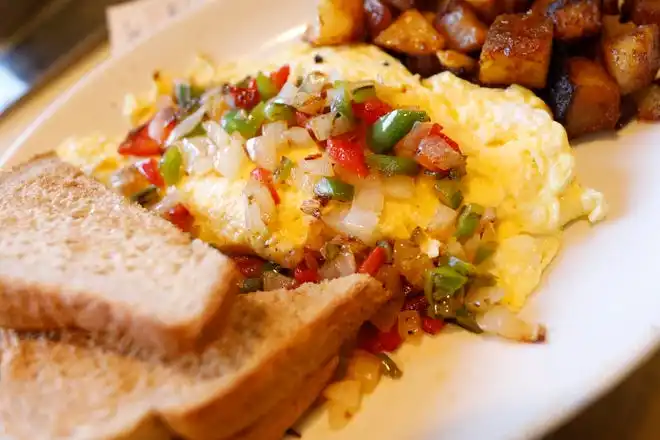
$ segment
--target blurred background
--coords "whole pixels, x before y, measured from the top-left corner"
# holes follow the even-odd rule
[[[122,2],[122,0],[0,0],[0,114],[7,112],[16,103],[29,93],[37,89],[49,79],[103,43],[107,36],[105,11],[107,7]]]

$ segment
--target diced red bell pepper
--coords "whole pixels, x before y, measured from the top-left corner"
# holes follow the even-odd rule
[[[294,278],[298,284],[302,284],[310,282],[315,283],[320,281],[320,275],[317,268],[310,268],[307,263],[303,259],[294,270]]]
[[[155,158],[150,158],[137,162],[135,165],[139,172],[152,184],[160,188],[164,188],[165,184],[164,180],[159,170],[158,163]]]
[[[373,96],[362,103],[353,103],[352,106],[354,114],[360,119],[361,119],[370,125],[375,123],[378,119],[393,110],[388,104]]]
[[[359,268],[358,273],[364,274],[368,274],[372,276],[376,276],[375,275],[385,262],[387,258],[387,252],[384,248],[380,246],[376,246],[371,252]]]
[[[238,269],[243,276],[247,278],[256,278],[261,276],[263,272],[263,268],[265,263],[261,258],[253,256],[236,256],[231,259],[237,264]]]
[[[394,324],[391,329],[385,332],[381,332],[371,325],[367,324],[362,327],[358,335],[358,347],[373,354],[384,352],[393,352],[404,342],[398,331],[398,325]]]
[[[447,171],[463,161],[457,144],[452,140],[442,133],[438,135],[430,135],[424,138],[420,143],[415,156],[415,160],[426,169],[433,171]]]
[[[160,142],[151,138],[148,133],[148,127],[149,123],[145,123],[145,124],[129,132],[124,141],[119,145],[118,150],[119,154],[126,155],[144,157],[158,155],[162,153],[162,142]]]
[[[255,78],[252,78],[248,83],[248,87],[230,86],[229,89],[229,93],[233,100],[234,107],[249,110],[256,106],[261,101]]]
[[[278,193],[273,182],[273,177],[271,172],[263,168],[257,167],[251,173],[252,178],[256,180],[267,187],[275,204],[278,205],[281,201]]]
[[[346,169],[356,174],[360,177],[364,177],[368,176],[369,172],[366,162],[363,148],[361,144],[355,141],[349,140],[345,137],[336,137],[327,139],[326,150],[331,159]]]
[[[290,72],[290,65],[284,65],[277,70],[270,73],[270,78],[274,85],[277,87],[278,91],[282,88],[288,79]]]
[[[428,316],[422,316],[422,327],[423,331],[430,335],[434,335],[440,332],[445,325],[445,323],[442,319],[438,319],[432,318]]]
[[[406,298],[406,299],[402,307],[402,311],[413,310],[420,312],[425,311],[428,307],[429,304],[428,301],[424,295],[421,295],[413,297]]]
[[[187,208],[182,204],[180,203],[169,209],[165,214],[164,217],[180,229],[185,232],[191,232],[194,221],[194,218]]]

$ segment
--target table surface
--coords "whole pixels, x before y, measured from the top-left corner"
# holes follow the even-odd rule
[[[623,382],[584,411],[567,424],[546,436],[545,440],[590,439],[608,440],[606,439],[647,440],[660,438],[660,371],[660,352],[658,352]],[[25,129],[60,93],[73,85],[79,78],[109,56],[108,46],[103,46],[76,64],[5,117],[0,117],[0,154],[4,151]]]

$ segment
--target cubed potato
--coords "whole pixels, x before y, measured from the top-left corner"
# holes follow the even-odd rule
[[[619,10],[619,1],[617,0],[603,0],[602,3],[602,13],[605,14],[614,15],[618,15],[620,11]]]
[[[308,26],[303,38],[311,44],[316,46],[329,45],[335,45],[358,41],[363,37],[364,29],[364,9],[362,0],[320,0],[317,7],[317,15],[314,23]]]
[[[480,67],[479,79],[483,84],[492,85],[503,85],[518,84],[531,88],[545,88],[552,50],[553,30],[551,19],[539,15],[503,14],[498,17],[489,30],[481,54],[479,63]]]
[[[381,0],[365,0],[364,2],[365,20],[368,33],[371,38],[375,38],[378,34],[391,25],[393,21],[393,15],[390,7]]]
[[[385,0],[388,4],[397,9],[401,11],[404,11],[412,8],[415,7],[415,0]]]
[[[476,13],[480,20],[486,24],[491,24],[498,15],[505,13],[512,13],[525,12],[530,4],[530,0],[465,0]]]
[[[427,55],[407,56],[403,57],[403,63],[411,73],[420,75],[422,77],[426,78],[442,71],[442,66],[435,54],[429,54]]]
[[[656,0],[627,0],[625,3],[625,12],[627,16],[626,18],[630,18],[636,25],[649,24],[655,24],[660,26],[660,1]]]
[[[467,53],[479,50],[483,46],[488,31],[488,27],[480,21],[469,5],[458,1],[447,13],[442,16],[438,15],[434,23],[435,27],[445,38],[447,48],[461,52]]]
[[[612,38],[625,33],[634,31],[637,27],[634,23],[630,22],[622,23],[619,16],[615,15],[603,15],[602,20],[602,37],[607,39],[608,38]]]
[[[417,9],[409,9],[403,13],[386,29],[377,36],[374,41],[378,45],[399,52],[411,55],[427,55],[432,54],[443,48],[445,43],[444,39]]]
[[[550,17],[554,23],[554,35],[556,39],[566,41],[573,41],[581,38],[598,34],[601,28],[601,19],[600,0],[536,0],[531,8],[533,12]]]
[[[477,61],[473,58],[465,54],[451,50],[442,50],[437,52],[437,58],[441,64],[442,70],[447,70],[458,76],[465,77],[470,77],[476,72],[477,66]]]
[[[652,84],[651,86],[641,91],[636,96],[635,95],[638,107],[638,116],[640,120],[655,121],[660,120],[660,86],[656,84]]]
[[[604,38],[603,43],[603,61],[610,75],[615,79],[624,95],[637,91],[651,84],[660,66],[660,34],[657,25],[648,25],[638,26],[635,30],[621,34],[612,38]]]
[[[560,61],[551,78],[549,102],[556,119],[562,123],[566,129],[568,136],[572,138],[597,131],[614,129],[619,118],[620,112],[620,93],[617,84],[607,73],[604,68],[595,62],[582,57],[574,57]]]

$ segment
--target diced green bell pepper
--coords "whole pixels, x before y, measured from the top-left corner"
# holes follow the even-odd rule
[[[386,155],[382,154],[372,154],[367,156],[367,162],[369,166],[376,169],[383,174],[388,176],[397,175],[403,175],[414,176],[418,174],[420,168],[418,163],[414,160],[410,158]]]
[[[256,79],[256,83],[259,94],[262,101],[266,101],[272,98],[278,94],[278,89],[269,77],[265,75],[261,72],[258,72]]]
[[[401,140],[412,128],[415,122],[425,122],[430,121],[427,113],[423,111],[407,110],[399,109],[386,114],[377,120],[370,129],[368,136],[368,143],[372,150],[377,153],[385,153],[391,150],[399,140]]]
[[[463,201],[463,197],[462,193],[460,189],[460,184],[458,181],[450,180],[438,180],[434,185],[439,197],[440,201],[447,206],[453,209],[457,209]]]
[[[315,196],[347,202],[352,200],[354,195],[354,188],[353,186],[335,178],[327,177],[322,177],[314,187]]]
[[[162,157],[159,164],[159,169],[167,186],[176,185],[182,176],[182,167],[183,161],[181,152],[177,145],[171,145],[166,151]]]
[[[477,229],[484,211],[483,207],[477,204],[469,204],[464,206],[459,215],[457,221],[457,225],[455,235],[458,239],[466,238],[472,236]]]

